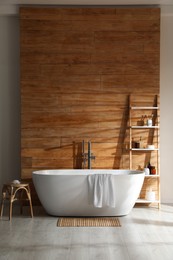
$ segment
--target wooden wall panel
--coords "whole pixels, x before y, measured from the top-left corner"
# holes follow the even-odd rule
[[[146,103],[149,99],[143,94],[149,94],[152,100],[154,95],[159,94],[159,65],[160,43],[160,8],[57,8],[53,7],[47,8],[20,7],[21,59],[21,176],[25,180],[31,178],[32,171],[37,169],[82,168],[81,153],[81,143],[83,139],[87,142],[92,140],[92,150],[97,159],[91,163],[94,168],[129,168],[129,155],[128,151],[129,143],[128,115],[129,95],[132,94],[134,99],[136,94],[142,95],[142,102]],[[141,164],[142,168],[148,158],[143,155],[134,155],[134,169]],[[141,131],[136,132],[136,138],[140,137]],[[150,138],[147,134],[143,133],[144,139]]]

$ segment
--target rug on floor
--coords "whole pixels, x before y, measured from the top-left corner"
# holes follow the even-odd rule
[[[57,226],[60,227],[121,227],[121,225],[119,219],[116,217],[60,217],[57,222]]]

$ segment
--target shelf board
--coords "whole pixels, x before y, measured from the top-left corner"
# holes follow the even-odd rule
[[[159,200],[155,200],[153,201],[152,199],[152,201],[144,199],[138,199],[137,198],[136,203],[160,203],[160,201]]]
[[[154,110],[153,109],[157,110],[160,108],[158,107],[146,107],[148,106],[144,107],[140,106],[142,107],[133,106],[135,107],[131,106],[133,107],[129,107],[133,110],[138,110],[136,109],[141,110],[148,110],[146,109],[150,110]]]
[[[161,176],[157,174],[151,174],[149,175],[145,175],[145,178],[157,178]]]
[[[152,149],[144,148],[131,148],[132,151],[158,151],[160,149],[156,148]]]
[[[158,126],[129,126],[133,129],[157,129],[160,127]]]

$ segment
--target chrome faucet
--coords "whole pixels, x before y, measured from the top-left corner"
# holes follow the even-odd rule
[[[83,139],[82,144],[82,159],[83,165],[82,163],[82,168],[85,169],[86,162],[87,160],[87,153],[85,153],[85,142]]]
[[[95,156],[92,154],[91,149],[91,143],[89,140],[88,145],[88,169],[91,169],[91,162],[93,158],[95,161]]]
[[[88,161],[88,169],[91,169],[91,162],[94,158],[94,161],[96,157],[92,154],[91,147],[91,141],[88,141],[88,153],[85,153],[85,142],[83,139],[82,144],[82,155],[83,165],[83,169],[85,169],[86,161]]]

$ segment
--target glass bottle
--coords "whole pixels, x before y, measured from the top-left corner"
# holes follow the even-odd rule
[[[156,170],[155,166],[152,166],[151,169],[151,174],[155,175],[156,174]]]
[[[152,167],[150,163],[151,162],[148,162],[147,167],[147,169],[148,167],[151,175],[151,167]]]

